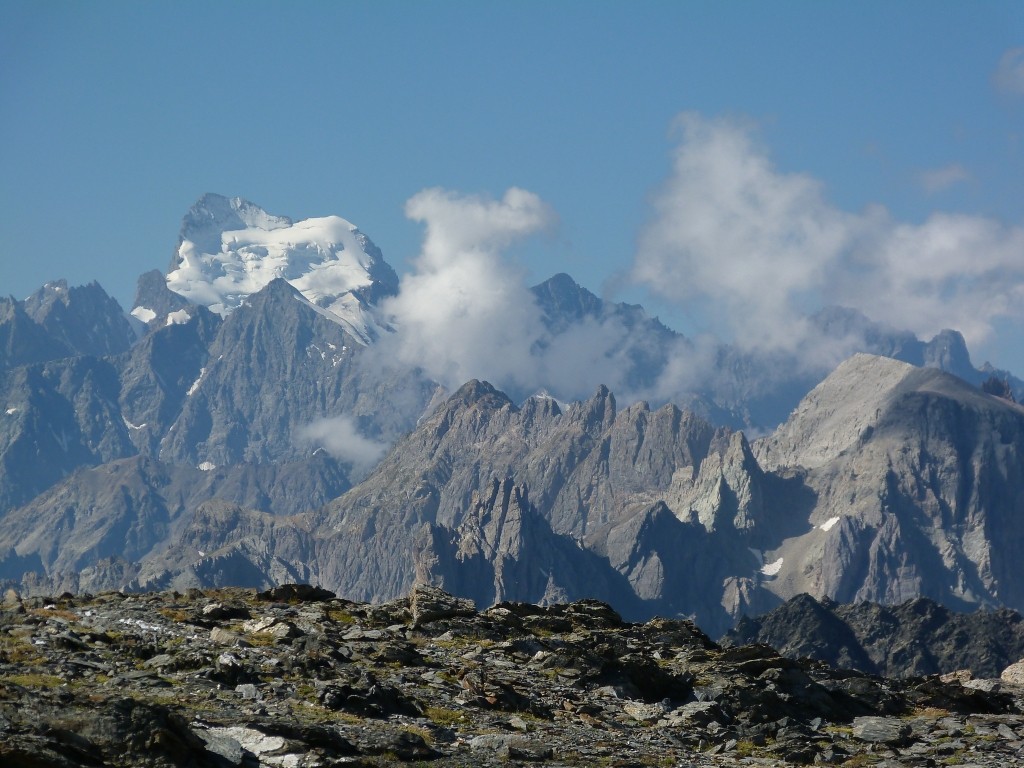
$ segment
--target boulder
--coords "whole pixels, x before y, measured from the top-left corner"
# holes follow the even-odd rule
[[[907,742],[912,734],[912,728],[908,723],[896,718],[872,716],[864,716],[853,719],[853,736],[863,741],[874,743],[880,743],[893,746],[901,745]]]
[[[1002,671],[1000,678],[1002,682],[1012,685],[1024,687],[1024,659],[1009,666]]]

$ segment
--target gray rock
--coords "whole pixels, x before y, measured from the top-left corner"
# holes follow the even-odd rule
[[[240,684],[235,687],[235,691],[244,699],[249,700],[258,700],[262,697],[254,684]]]
[[[495,734],[483,734],[470,740],[469,745],[472,750],[493,752],[500,757],[516,760],[539,761],[550,759],[554,754],[551,747],[517,735]]]
[[[476,609],[473,601],[463,598],[457,598],[435,587],[423,584],[415,585],[411,593],[410,604],[413,626],[418,627],[439,620],[452,618],[458,616],[470,616],[475,615]]]
[[[210,638],[213,643],[220,645],[235,645],[241,641],[241,636],[236,633],[218,626],[211,629],[210,634]]]
[[[241,766],[245,757],[245,752],[237,739],[227,735],[227,729],[193,729],[194,733],[205,743],[206,750],[220,757],[230,766]]]
[[[1005,683],[1016,686],[1024,687],[1024,659],[1005,668],[1000,675],[1000,679]]]
[[[906,743],[912,734],[912,728],[908,723],[895,718],[871,716],[863,716],[854,719],[852,727],[854,736],[863,741],[897,746]]]
[[[232,727],[210,728],[209,733],[235,742],[246,752],[255,756],[263,761],[264,754],[279,752],[286,744],[285,739],[279,736],[266,734],[253,728],[238,726],[230,726]]]
[[[662,703],[650,704],[644,702],[628,701],[623,704],[623,711],[635,720],[642,722],[654,722],[663,717],[670,708],[666,705]]]

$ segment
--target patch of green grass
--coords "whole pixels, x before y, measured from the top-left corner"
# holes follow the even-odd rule
[[[541,626],[530,626],[526,629],[537,638],[550,638],[559,633]]]
[[[78,679],[69,682],[69,687],[74,690],[92,690],[97,685],[101,685],[107,683],[111,678],[105,674],[99,673],[92,677]]]
[[[421,738],[428,744],[433,744],[433,738],[430,732],[423,727],[411,725],[402,725],[400,730],[417,735]]]
[[[29,641],[11,636],[0,637],[0,659],[12,664],[17,664],[23,666],[33,666],[44,663],[45,659]]]
[[[873,755],[865,753],[861,753],[853,756],[841,764],[845,768],[861,768],[873,765],[881,761],[880,755]]]
[[[18,685],[25,688],[53,688],[61,686],[64,681],[59,677],[52,675],[33,673],[23,673],[4,676],[0,680],[11,684]]]
[[[752,741],[746,740],[741,740],[737,742],[735,749],[736,753],[739,757],[749,757],[753,756],[758,752],[758,748]]]
[[[268,632],[255,632],[247,635],[246,640],[254,647],[267,647],[275,645],[278,639],[276,636]]]
[[[450,727],[464,722],[464,715],[461,711],[437,706],[427,706],[424,711],[424,715],[435,724],[444,727]]]
[[[845,736],[852,736],[853,730],[851,726],[826,725],[823,730],[827,733]]]
[[[27,611],[29,614],[44,618],[58,617],[66,620],[70,622],[77,622],[81,619],[79,615],[71,611],[58,608],[40,608],[38,609],[30,609]]]
[[[165,608],[158,609],[158,613],[170,620],[177,623],[187,622],[191,615],[185,611],[179,609]]]

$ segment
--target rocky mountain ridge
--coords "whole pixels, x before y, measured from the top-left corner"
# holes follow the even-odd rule
[[[510,762],[552,765],[717,766],[807,764],[924,766],[967,763],[984,768],[1009,765],[1024,758],[1024,680],[1018,664],[988,686],[972,687],[934,677],[892,680],[784,658],[765,646],[719,647],[687,621],[655,619],[642,624],[625,623],[609,606],[592,600],[543,607],[503,602],[484,612],[435,588],[419,586],[398,600],[378,605],[354,603],[312,586],[284,585],[264,593],[239,589],[127,595],[119,593],[23,599],[9,591],[0,606],[0,760],[12,768],[66,768],[91,765],[231,767],[378,766],[425,762],[441,766],[499,766]]]
[[[926,595],[953,607],[1010,605],[1017,588],[1012,569],[1024,457],[1024,407],[981,392],[948,374],[871,356],[853,357],[810,394],[780,431],[754,443],[670,405],[654,411],[642,403],[619,410],[612,394],[602,387],[587,401],[562,408],[551,398],[532,398],[520,407],[485,382],[470,382],[420,422],[364,481],[317,509],[274,515],[246,508],[244,500],[194,502],[162,542],[129,564],[93,576],[92,588],[164,589],[245,584],[266,588],[286,578],[314,580],[352,598],[381,601],[406,592],[416,580],[431,582],[476,601],[482,607],[501,600],[549,602],[595,596],[613,603],[628,617],[693,616],[706,630],[720,634],[742,615],[756,615],[801,592],[846,601],[875,600],[895,602]],[[61,572],[45,544],[51,531],[86,523],[65,520],[59,494],[51,506],[32,504],[0,521],[0,535],[27,542],[9,556],[19,565],[37,555],[51,575],[33,588],[82,588],[74,567]],[[71,531],[68,541],[89,541]],[[123,509],[144,509],[137,501]]]
[[[819,601],[804,593],[761,616],[743,618],[722,640],[729,644],[765,643],[791,658],[811,658],[826,662],[831,666],[891,677],[912,677],[941,674],[955,675],[964,680],[994,678],[1004,669],[1024,657],[1024,620],[1019,612],[1004,609],[957,613],[926,598],[918,598],[899,605],[889,606],[866,602],[841,604],[827,599]]]

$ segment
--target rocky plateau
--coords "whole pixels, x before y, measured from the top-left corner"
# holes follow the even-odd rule
[[[26,597],[8,590],[0,608],[0,764],[10,768],[70,768],[74,766],[209,766],[219,768],[416,765],[471,766],[530,764],[557,766],[759,766],[794,764],[905,766],[969,765],[990,768],[1024,763],[1024,668],[1018,663],[993,680],[932,676],[890,679],[782,656],[765,645],[718,646],[685,619],[628,623],[606,604],[591,600],[545,606],[505,601],[483,611],[434,587],[416,585],[406,597],[381,604],[352,603],[316,586],[284,585],[265,591],[233,589],[133,594],[111,593]]]

